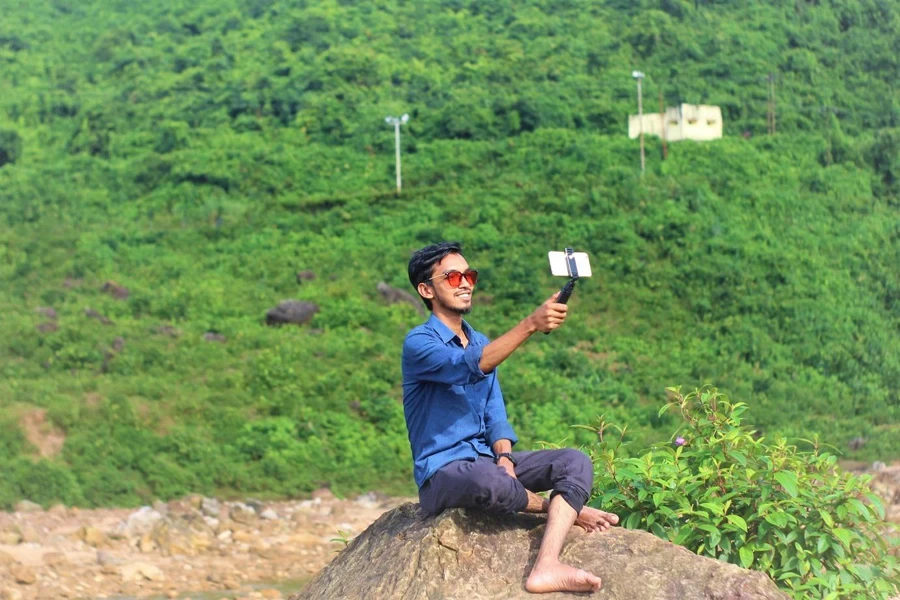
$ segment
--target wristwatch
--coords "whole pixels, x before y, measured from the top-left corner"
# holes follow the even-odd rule
[[[509,459],[513,466],[517,466],[517,462],[511,453],[507,452],[503,452],[496,455],[493,459],[496,465],[501,457]]]

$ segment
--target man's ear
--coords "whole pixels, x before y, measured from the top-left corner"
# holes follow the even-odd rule
[[[434,298],[434,289],[429,285],[423,282],[418,284],[417,290],[421,297],[429,300]]]

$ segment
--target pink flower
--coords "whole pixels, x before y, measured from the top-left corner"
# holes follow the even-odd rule
[[[686,444],[686,440],[682,437],[680,436],[675,439],[675,442],[674,442],[676,446],[683,446]]]

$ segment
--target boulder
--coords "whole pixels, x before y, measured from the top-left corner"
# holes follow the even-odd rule
[[[14,505],[14,510],[20,513],[24,513],[43,512],[43,507],[36,503],[32,502],[28,500],[21,500]]]
[[[95,310],[91,308],[86,308],[84,312],[87,317],[95,319],[99,321],[105,325],[113,325],[112,321]]]
[[[42,315],[51,320],[56,320],[58,316],[56,310],[51,307],[36,307],[35,312]]]
[[[298,284],[302,284],[303,281],[311,281],[316,279],[316,276],[314,272],[309,270],[302,271],[298,271],[296,274],[296,279]]]
[[[406,504],[386,513],[354,540],[292,600],[332,598],[378,600],[431,600],[455,598],[469,600],[533,600],[535,596],[524,591],[524,582],[536,557],[544,529],[544,516],[519,514],[501,518],[474,511],[449,510],[436,517],[428,517],[414,504]],[[575,526],[569,535],[561,557],[564,562],[593,572],[604,580],[600,597],[609,600],[657,600],[665,597],[686,600],[788,600],[766,575],[695,554],[645,532],[617,528],[605,533],[587,533]],[[546,600],[584,597],[584,594],[555,593],[542,595]]]
[[[106,281],[102,287],[102,291],[110,295],[114,298],[121,300],[127,299],[131,292],[125,287],[113,281]]]
[[[377,291],[381,293],[385,300],[389,304],[404,303],[412,305],[422,317],[427,314],[424,304],[422,300],[408,292],[394,287],[384,282],[379,282],[376,286]]]
[[[291,300],[287,300],[280,303],[276,307],[269,310],[266,314],[266,325],[275,326],[286,324],[295,324],[300,325],[308,323],[319,309],[318,305],[310,302]]]

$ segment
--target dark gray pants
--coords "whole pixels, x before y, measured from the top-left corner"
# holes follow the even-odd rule
[[[562,496],[570,506],[580,513],[591,491],[593,482],[593,466],[588,456],[579,451],[571,449],[513,452],[518,464],[515,468],[516,478],[510,477],[505,470],[494,463],[492,457],[480,456],[473,460],[456,460],[442,467],[419,489],[420,506],[429,514],[437,514],[448,508],[456,507],[475,508],[497,513],[511,513],[523,511],[528,502],[526,490],[537,492],[552,490],[551,499],[557,494]]]

